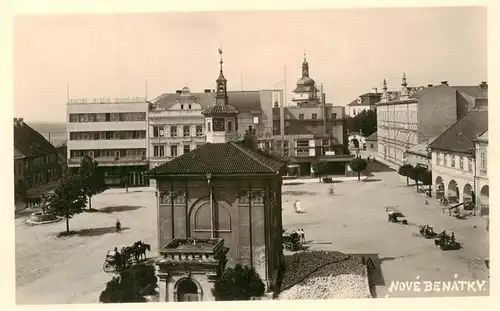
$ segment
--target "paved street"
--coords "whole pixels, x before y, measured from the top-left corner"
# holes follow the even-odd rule
[[[373,293],[378,297],[465,295],[473,295],[478,293],[455,292],[446,294],[433,292],[388,292],[391,281],[437,280],[453,280],[455,273],[458,280],[487,279],[484,263],[478,260],[488,256],[488,239],[484,220],[478,217],[462,220],[443,215],[438,204],[431,200],[429,205],[424,205],[424,196],[416,193],[414,187],[407,187],[395,172],[375,172],[370,181],[347,181],[335,184],[335,195],[331,197],[327,195],[329,184],[312,183],[299,185],[288,185],[283,187],[283,216],[284,226],[289,229],[304,228],[312,250],[336,250],[344,252],[371,254],[381,269],[377,269],[372,278],[377,284]],[[71,230],[82,230],[79,235],[67,238],[54,237],[59,232],[65,230],[65,222],[43,226],[29,226],[25,224],[26,217],[16,219],[17,304],[65,303],[88,303],[97,302],[99,294],[111,276],[102,271],[102,264],[107,250],[115,246],[129,245],[140,239],[151,245],[153,250],[157,250],[155,195],[149,189],[144,191],[126,193],[122,190],[109,191],[93,199],[93,206],[101,212],[79,214],[70,222]],[[439,231],[445,229],[449,232],[454,231],[458,241],[464,243],[463,250],[443,252],[435,246],[433,241],[415,235],[419,224],[429,224]],[[408,226],[389,223],[384,207],[388,205],[397,205],[410,222]],[[307,213],[298,215],[293,212],[292,202],[298,198]],[[116,234],[113,227],[117,218],[125,229],[122,234]]]

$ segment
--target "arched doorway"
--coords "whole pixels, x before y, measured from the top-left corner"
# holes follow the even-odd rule
[[[490,186],[486,185],[482,187],[480,193],[480,206],[481,210],[480,211],[481,215],[489,215],[489,187]]]
[[[438,176],[436,179],[435,186],[436,196],[435,194],[436,199],[440,200],[441,199],[444,197],[444,185],[443,180],[441,176]]]
[[[473,190],[471,185],[469,184],[465,184],[463,191],[463,201],[464,203],[468,202],[472,202],[473,200]]]
[[[351,142],[356,150],[357,149],[359,148],[359,140],[357,138],[353,138],[351,141]]]
[[[458,203],[459,199],[459,190],[456,181],[452,180],[449,182],[448,189],[448,202],[451,204]]]
[[[176,290],[176,297],[178,302],[201,301],[201,289],[199,289],[197,284],[189,277],[187,278],[182,279],[177,283]]]

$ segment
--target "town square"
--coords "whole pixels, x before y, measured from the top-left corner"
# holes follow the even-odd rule
[[[466,9],[449,7],[298,12],[253,12],[86,15],[77,20],[67,16],[19,17],[15,29],[16,110],[12,123],[14,142],[13,217],[15,221],[16,304],[153,303],[250,300],[296,300],[490,296],[490,200],[489,103],[486,64],[485,8],[473,7]],[[389,52],[377,38],[382,31],[401,42]],[[31,79],[40,70],[55,72],[53,76],[43,81],[43,91]],[[300,18],[306,24],[321,23],[322,34],[291,22]],[[45,38],[52,41],[36,56],[29,47]],[[474,53],[458,48],[464,36],[474,41]],[[35,95],[54,106],[41,108],[30,104]],[[288,23],[290,31],[284,32],[275,27],[277,20]],[[263,48],[241,37],[259,37]],[[83,39],[90,41],[79,49],[68,48]],[[102,38],[109,43],[109,49],[96,48]],[[31,30],[41,28],[44,36],[35,36]],[[426,56],[418,51],[443,50]],[[377,21],[377,29],[366,23],[361,20]],[[308,45],[297,38],[312,37]],[[400,36],[416,29],[414,37]],[[140,48],[155,41],[154,49]],[[266,29],[255,27],[255,17]],[[436,28],[430,37],[425,27]],[[167,42],[180,42],[174,50]],[[340,40],[333,45],[326,37]],[[94,77],[89,70],[99,68]]]

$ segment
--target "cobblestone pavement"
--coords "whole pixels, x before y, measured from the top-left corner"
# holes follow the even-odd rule
[[[335,250],[349,253],[370,254],[379,268],[372,273],[372,281],[376,284],[372,290],[375,297],[397,297],[486,295],[490,292],[458,291],[449,292],[423,291],[425,281],[488,280],[488,271],[485,266],[484,259],[489,256],[489,240],[485,220],[479,217],[460,220],[442,214],[440,205],[431,198],[426,206],[424,194],[417,194],[414,187],[406,187],[406,181],[393,172],[386,171],[373,174],[370,182],[347,182],[334,184],[335,193],[333,197],[327,195],[329,184],[307,184],[284,187],[283,208],[283,217],[284,227],[288,229],[304,229],[306,233],[306,241],[313,241],[308,244],[311,250]],[[419,237],[417,225],[430,224],[438,233],[444,229],[449,233],[455,232],[456,239],[465,245],[461,250],[444,252],[434,245],[434,241]],[[407,226],[388,222],[385,206],[397,206],[409,222]],[[421,291],[395,291],[391,286],[391,281],[420,281]],[[302,206],[305,210],[305,214],[295,214],[293,210],[293,202],[299,198]]]
[[[367,181],[348,181],[334,184],[336,194],[332,197],[327,195],[329,184],[315,183],[283,186],[283,221],[286,228],[293,229],[304,228],[311,249],[370,254],[379,267],[371,277],[376,284],[373,290],[377,297],[464,295],[479,293],[467,292],[440,293],[436,292],[389,292],[391,281],[437,280],[441,281],[450,280],[457,274],[457,280],[487,279],[484,263],[478,260],[488,256],[488,238],[484,220],[478,217],[462,220],[443,215],[438,204],[431,200],[429,205],[424,205],[424,196],[416,193],[414,187],[406,187],[405,182],[394,172],[378,172]],[[101,271],[107,249],[128,245],[139,239],[151,244],[153,252],[148,256],[155,256],[157,248],[155,194],[146,188],[141,192],[118,190],[109,191],[93,198],[93,206],[98,212],[77,214],[70,222],[71,230],[79,231],[79,235],[57,239],[56,234],[65,230],[65,222],[41,226],[27,226],[25,217],[16,218],[16,258],[17,304],[81,303],[95,303],[111,276]],[[448,232],[454,231],[458,241],[464,243],[463,250],[443,252],[431,241],[415,235],[418,224],[431,224],[437,232],[445,228]],[[397,205],[411,223],[407,226],[389,223],[384,208],[388,205]],[[299,198],[306,213],[298,215],[294,213],[292,203]],[[116,219],[120,220],[125,230],[120,235],[113,232]]]

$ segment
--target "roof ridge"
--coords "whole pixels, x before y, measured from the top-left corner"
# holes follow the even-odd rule
[[[252,153],[256,153],[242,146],[240,146],[234,142],[229,142],[230,144],[234,146],[241,151],[254,160],[258,162],[265,167],[272,171],[274,171],[274,168],[271,167],[253,155]]]

